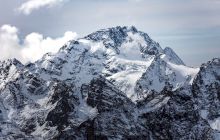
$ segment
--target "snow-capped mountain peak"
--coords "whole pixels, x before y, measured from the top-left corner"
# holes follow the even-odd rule
[[[129,27],[122,27],[118,26],[97,31],[85,37],[67,42],[56,54],[48,53],[36,62],[23,65],[15,59],[0,62],[1,83],[0,88],[0,139],[79,139],[151,139],[155,140],[164,139],[213,139],[219,135],[219,118],[214,115],[219,115],[217,110],[213,115],[212,109],[218,108],[219,74],[219,59],[215,59],[199,68],[188,67],[184,63],[171,48],[167,48],[163,49],[158,43],[154,41],[145,33],[138,30],[133,26]],[[210,99],[214,99],[213,104]],[[208,104],[202,104],[203,101]],[[212,92],[216,94],[208,94]]]
[[[101,42],[106,46],[104,47],[110,48],[108,47],[113,47],[117,53],[121,53],[119,51],[119,49],[124,42],[127,42],[138,41],[139,45],[135,46],[138,47],[140,45],[142,53],[150,55],[155,55],[159,53],[163,52],[162,48],[160,47],[158,43],[154,42],[147,34],[137,30],[134,26],[129,27],[125,26],[124,27],[116,26],[118,27],[109,28],[100,30],[90,34],[88,36],[84,37],[85,39]]]
[[[54,78],[61,80],[69,80],[75,83],[80,87],[83,83],[88,83],[95,77],[102,75],[112,82],[126,94],[130,98],[134,101],[138,100],[136,97],[135,89],[137,81],[141,79],[142,75],[148,71],[149,67],[155,65],[159,68],[161,72],[155,70],[155,71],[159,77],[166,80],[164,81],[173,83],[174,89],[181,87],[184,83],[192,81],[197,70],[196,69],[191,73],[186,71],[186,69],[193,69],[186,66],[185,67],[183,62],[175,53],[172,49],[166,48],[163,50],[159,44],[151,39],[147,34],[137,30],[135,27],[122,27],[118,26],[112,28],[104,29],[94,32],[83,38],[71,41],[64,45],[57,54],[47,54],[40,60],[39,60],[29,68],[33,73],[37,73],[43,76],[45,80],[48,80]],[[173,74],[172,80],[167,78],[168,74],[161,71],[165,70]],[[159,90],[153,87],[149,89],[151,90],[161,91],[166,84],[162,83]],[[157,63],[159,58],[165,65]],[[178,71],[183,68],[184,72],[180,73]],[[153,85],[159,86],[157,82]],[[150,77],[155,75],[149,75]]]

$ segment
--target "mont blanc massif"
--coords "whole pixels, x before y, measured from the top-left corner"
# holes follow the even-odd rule
[[[146,33],[139,31],[134,27],[118,27],[109,28],[100,30],[78,39],[69,41],[55,54],[49,53],[45,54],[42,58],[33,63],[23,64],[15,59],[10,59],[0,62],[0,139],[11,140],[15,139],[24,140],[50,140],[54,139],[63,140],[220,140],[220,58],[215,58],[203,64],[197,68],[186,66],[173,50],[169,47],[163,48],[156,42],[151,39]]]

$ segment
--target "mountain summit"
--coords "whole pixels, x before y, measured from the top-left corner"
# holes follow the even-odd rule
[[[219,84],[220,76],[218,71],[220,70],[219,59],[214,59],[198,68],[187,67],[184,63],[172,49],[168,47],[164,49],[156,42],[151,39],[146,33],[137,30],[134,26],[128,27],[117,27],[102,29],[77,40],[68,41],[56,54],[47,53],[39,60],[34,63],[23,65],[17,60],[9,60],[0,62],[1,83],[0,88],[0,138],[5,139],[113,139],[196,139],[218,139],[220,135],[218,112],[220,112],[218,108],[213,112],[209,110],[218,105]]]

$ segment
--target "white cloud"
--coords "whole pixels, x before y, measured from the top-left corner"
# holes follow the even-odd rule
[[[18,30],[17,29],[16,27],[11,26],[7,25],[3,25],[0,29],[0,60],[9,58],[16,57],[16,58],[20,57],[18,53],[17,53],[19,50],[19,39],[17,35]]]
[[[32,33],[27,35],[24,40],[22,44],[20,44],[21,41],[18,36],[18,30],[16,27],[8,25],[3,25],[0,29],[0,42],[1,46],[0,47],[0,60],[3,60],[12,58],[16,58],[22,62],[25,63],[30,61],[33,62],[41,58],[44,54],[49,52],[56,53],[64,44],[70,40],[75,39],[76,39],[77,34],[74,32],[69,32],[71,31],[65,32],[65,33],[63,37],[56,38],[54,39],[50,37],[48,37],[44,38],[42,34],[36,33]]]
[[[36,10],[43,7],[50,7],[62,2],[64,2],[64,0],[28,0],[28,1],[22,4],[18,9],[18,10],[27,15],[29,14],[34,10]]]

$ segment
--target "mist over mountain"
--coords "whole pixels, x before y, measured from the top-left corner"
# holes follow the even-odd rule
[[[133,26],[129,27],[125,27],[118,26],[99,30],[79,39],[69,41],[56,53],[47,53],[40,59],[33,63],[23,64],[15,59],[10,59],[0,62],[0,139],[67,139],[74,140],[95,139],[99,140],[112,139],[122,139],[165,140],[169,139],[178,140],[193,140],[197,139],[202,140],[220,140],[220,58],[214,58],[197,68],[187,66],[175,52],[169,47],[163,48],[156,42],[149,37],[147,33],[140,31]]]

